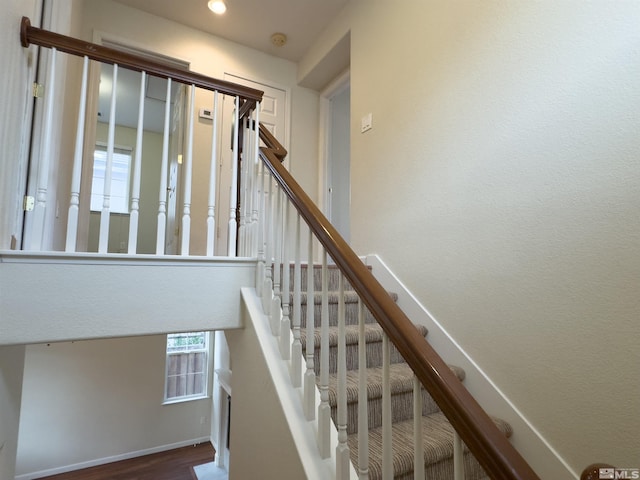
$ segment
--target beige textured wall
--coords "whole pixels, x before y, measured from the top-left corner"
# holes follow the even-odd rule
[[[23,398],[20,426],[17,475],[64,467],[146,450],[210,436],[211,398],[162,406],[164,386],[165,335],[31,345],[26,350]]]
[[[640,347],[639,298],[640,272],[640,167],[640,3],[633,1],[609,2],[403,1],[388,9],[388,2],[356,0],[352,4],[351,57],[352,105],[352,242],[358,253],[377,252],[577,473],[596,460],[637,467],[640,449]],[[360,116],[373,112],[373,130],[359,134]]]

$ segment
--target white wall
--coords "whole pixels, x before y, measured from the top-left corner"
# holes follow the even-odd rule
[[[0,479],[13,479],[15,474],[16,458],[17,454],[19,425],[25,357],[25,346],[12,346],[10,347],[0,347],[0,412],[3,412],[0,416]]]
[[[640,282],[640,170],[637,163],[640,156],[640,2],[537,2],[399,2],[391,10],[386,1],[351,1],[352,187],[352,242],[357,252],[378,254],[577,473],[596,460],[624,466],[638,464],[640,420],[640,367],[638,286]],[[374,130],[359,134],[360,116],[372,111]]]
[[[17,467],[17,475],[46,471],[54,473],[70,466],[88,466],[93,462],[119,458],[132,452],[149,452],[179,444],[185,444],[195,439],[208,438],[210,434],[211,399],[163,405],[166,335],[149,336],[33,345],[26,347],[24,384]]]

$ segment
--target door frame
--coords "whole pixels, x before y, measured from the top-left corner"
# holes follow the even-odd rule
[[[337,77],[320,93],[319,102],[319,144],[318,167],[318,202],[321,210],[330,221],[331,219],[330,198],[328,191],[330,185],[331,173],[331,162],[330,158],[331,144],[331,114],[332,106],[331,102],[332,98],[350,87],[350,69],[348,69]]]

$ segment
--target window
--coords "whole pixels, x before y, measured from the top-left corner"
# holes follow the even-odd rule
[[[117,213],[129,213],[129,197],[130,173],[132,154],[132,150],[120,147],[114,147],[111,173],[110,212]],[[93,211],[102,211],[104,198],[104,182],[107,160],[107,146],[104,144],[97,144],[94,153],[94,159],[90,209]]]
[[[207,382],[209,343],[209,332],[187,332],[167,335],[166,354],[166,371],[165,402],[173,402],[201,398],[207,396]]]

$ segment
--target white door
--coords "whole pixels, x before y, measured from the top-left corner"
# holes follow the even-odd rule
[[[222,133],[220,145],[220,172],[217,193],[217,233],[215,254],[227,256],[228,225],[231,205],[230,200],[232,171],[232,127],[234,104],[234,98],[226,95],[223,100],[222,123]],[[263,91],[263,99],[260,105],[260,122],[265,125],[284,147],[288,149],[287,120],[287,93],[285,89],[250,80],[245,78],[230,74],[225,74],[224,79],[239,84]]]

